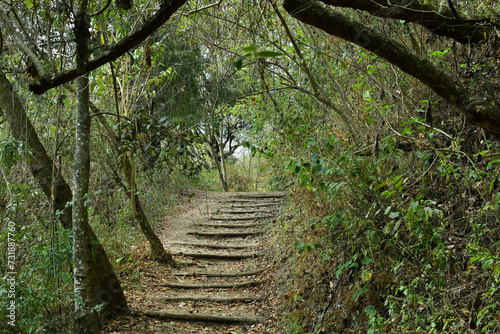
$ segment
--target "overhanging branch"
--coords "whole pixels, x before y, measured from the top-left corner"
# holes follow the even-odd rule
[[[42,94],[48,90],[59,86],[93,70],[119,57],[129,50],[143,41],[163,25],[179,7],[183,5],[188,0],[163,0],[159,10],[151,18],[147,20],[141,28],[121,40],[108,51],[102,55],[96,58],[91,60],[84,65],[81,70],[74,68],[52,77],[42,77],[39,82],[30,85],[29,89],[36,94]]]
[[[451,38],[462,44],[475,44],[485,41],[495,30],[495,26],[488,18],[478,19],[456,19],[450,9],[449,15],[438,12],[437,8],[430,4],[424,4],[419,1],[409,1],[406,5],[398,4],[398,1],[378,0],[321,0],[326,4],[338,7],[344,7],[366,11],[372,15],[378,17],[402,20],[419,24],[435,34]]]
[[[438,68],[428,59],[416,54],[400,43],[365,24],[354,20],[316,1],[306,0],[285,0],[283,6],[288,13],[297,19],[305,23],[318,28],[328,33],[360,46],[383,58],[405,72],[411,75],[425,84],[441,97],[462,112],[470,121],[487,130],[496,134],[500,134],[500,107],[496,106],[494,102],[477,93],[472,92],[462,83]]]

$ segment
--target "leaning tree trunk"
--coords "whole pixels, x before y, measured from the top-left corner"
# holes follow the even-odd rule
[[[142,232],[147,239],[150,245],[153,257],[159,262],[167,264],[175,268],[177,265],[170,252],[166,250],[158,237],[153,230],[141,205],[137,192],[135,172],[135,168],[133,165],[133,158],[129,159],[125,153],[122,158],[123,164],[123,169],[128,187],[123,183],[121,177],[116,173],[113,174],[115,181],[124,191],[126,195],[131,202],[132,211],[135,219],[136,219]],[[98,119],[105,129],[116,153],[118,156],[118,144],[114,132],[102,115],[96,114]],[[97,108],[93,111],[96,112]]]
[[[55,168],[52,160],[48,155],[35,130],[27,116],[13,86],[0,69],[0,106],[5,116],[10,132],[15,139],[24,143],[29,147],[32,153],[30,159],[26,162],[32,174],[42,189],[49,201],[53,200],[54,213],[58,213],[58,217],[64,229],[72,229],[72,206],[66,204],[72,202],[72,191],[59,169],[54,172],[56,179],[52,181],[52,168]],[[95,234],[88,225],[91,240],[97,240],[93,245],[96,265],[99,269],[99,275],[96,282],[98,286],[99,302],[104,303],[103,314],[108,317],[127,312],[128,308],[125,296],[117,277],[102,245],[98,242]]]
[[[134,157],[132,153],[130,159],[124,153],[124,166],[123,170],[128,182],[131,205],[133,214],[150,245],[152,254],[154,259],[159,262],[165,263],[175,268],[177,265],[170,252],[166,251],[161,241],[152,228],[142,208],[137,192]]]
[[[148,221],[147,217],[142,208],[139,197],[137,193],[134,157],[133,151],[130,160],[125,152],[122,157],[123,167],[123,171],[127,180],[128,188],[124,185],[119,175],[115,172],[113,175],[117,184],[124,190],[125,194],[130,196],[132,210],[134,217],[138,222],[141,230],[149,242],[153,256],[157,261],[176,267],[177,265],[170,252],[166,250],[158,237],[155,233]],[[105,118],[104,118],[95,105],[90,105],[98,120],[104,128],[112,145],[114,151],[117,156],[121,156],[118,147],[118,140],[122,137],[120,132],[117,136]],[[119,115],[118,90],[115,73],[112,64],[110,64],[113,82],[113,87],[115,98],[115,105],[117,113]]]
[[[100,333],[99,316],[96,308],[98,304],[98,287],[96,283],[98,269],[93,258],[94,245],[98,240],[92,240],[88,220],[88,211],[85,200],[89,190],[90,166],[90,132],[91,120],[89,108],[89,80],[87,74],[76,79],[77,98],[76,111],[76,139],[73,172],[73,198],[74,202],[73,215],[73,251],[74,273],[75,317],[73,333],[82,334],[86,333],[91,334]],[[76,58],[77,66],[81,67],[88,59],[88,43],[90,23],[90,18],[87,12],[87,2],[83,0],[75,19],[74,29],[77,47]]]
[[[48,199],[53,202],[54,214],[56,213],[64,228],[69,229],[72,223],[72,207],[66,204],[72,200],[71,189],[47,153],[44,146],[40,141],[34,128],[27,116],[23,107],[11,83],[0,69],[0,108],[4,113],[11,135],[17,140],[26,144],[32,152],[31,156],[27,164],[33,176],[40,186]],[[53,167],[55,169],[54,173],[55,179],[52,178]]]

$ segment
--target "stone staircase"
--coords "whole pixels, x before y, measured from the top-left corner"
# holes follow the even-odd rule
[[[229,193],[213,194],[202,209],[203,213],[198,219],[187,220],[185,232],[177,235],[174,240],[169,240],[165,242],[179,262],[186,264],[182,269],[172,271],[162,283],[156,284],[155,291],[148,296],[148,302],[153,304],[144,315],[169,321],[238,326],[244,327],[266,322],[266,315],[263,309],[266,302],[266,296],[263,292],[270,279],[266,272],[268,265],[266,258],[266,250],[260,241],[265,240],[269,222],[279,214],[281,203],[288,193],[274,192],[272,193]]]

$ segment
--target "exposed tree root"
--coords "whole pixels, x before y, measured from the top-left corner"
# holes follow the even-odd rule
[[[232,228],[245,228],[258,227],[262,225],[263,224],[257,223],[240,223],[242,224],[234,223],[197,223],[192,225],[197,226],[204,226],[213,227]]]
[[[251,258],[255,258],[263,255],[259,253],[239,254],[225,254],[203,253],[194,253],[184,252],[180,252],[178,253],[174,253],[173,255],[189,257],[195,258],[214,259],[220,259],[237,260]]]
[[[263,234],[263,232],[261,231],[250,231],[248,232],[188,232],[187,234],[191,235],[195,235],[203,237],[237,237],[258,236]]]
[[[197,243],[174,243],[178,245],[197,247],[209,248],[218,249],[245,249],[250,248],[257,247],[260,245],[258,244],[238,244],[240,245],[232,244],[217,244]]]
[[[266,283],[266,280],[259,280],[257,281],[252,281],[233,283],[224,283],[204,284],[200,284],[178,283],[169,283],[157,284],[156,286],[166,287],[170,288],[189,289],[211,289],[216,288],[225,289],[229,289],[245,287],[249,287],[256,286],[261,284]]]
[[[261,269],[257,270],[244,272],[206,272],[199,271],[187,272],[179,272],[172,274],[175,276],[196,276],[217,277],[239,277],[256,275],[261,273],[265,271],[265,269]]]
[[[249,316],[234,316],[212,315],[205,314],[187,313],[158,312],[156,311],[144,311],[140,313],[145,316],[152,317],[164,320],[180,320],[196,322],[207,322],[239,324],[255,324],[261,322],[260,318]]]
[[[156,262],[166,265],[167,265],[173,268],[181,268],[183,265],[180,263],[176,262],[174,258],[173,257],[174,254],[170,253],[163,249],[163,252],[153,253],[152,255]]]
[[[217,220],[236,221],[251,220],[264,219],[268,219],[273,217],[274,216],[266,215],[263,215],[259,216],[253,216],[235,217],[231,217],[215,216],[211,216],[210,219],[213,220]]]
[[[150,299],[162,301],[167,302],[190,301],[209,302],[233,303],[240,302],[251,302],[261,300],[264,298],[262,296],[254,295],[227,296],[211,296],[189,295],[180,295],[178,296],[171,296],[155,297],[151,297]]]
[[[257,193],[253,194],[241,194],[235,195],[236,198],[243,199],[261,199],[278,198],[282,198],[288,196],[288,193]]]

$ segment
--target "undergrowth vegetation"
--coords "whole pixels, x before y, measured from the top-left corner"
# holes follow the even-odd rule
[[[8,227],[12,225],[16,229],[11,233],[16,243],[16,251],[15,270],[18,274],[16,278],[16,312],[18,319],[16,330],[20,333],[65,333],[70,326],[74,301],[73,297],[72,236],[71,232],[62,228],[56,218],[49,215],[49,204],[34,182],[23,182],[32,178],[21,162],[8,167],[3,165],[2,172],[11,182],[1,184],[1,198],[6,199],[0,210],[2,229],[0,236],[0,253],[7,254]],[[124,275],[135,275],[140,278],[140,264],[152,258],[145,238],[133,218],[127,196],[102,174],[96,173],[93,180],[96,191],[89,196],[89,209],[91,225],[106,251],[110,261],[120,277]],[[142,175],[137,184],[144,190],[142,195],[149,217],[153,223],[172,211],[177,202],[191,195],[195,188],[193,182],[181,174],[170,174],[157,172]],[[0,271],[5,283],[0,291],[1,326],[7,326],[8,298],[10,272],[7,261],[1,261]]]
[[[394,132],[385,134],[378,150],[355,149],[344,140],[332,135],[306,142],[303,148],[306,158],[291,159],[286,169],[289,178],[295,181],[290,205],[278,230],[278,239],[283,239],[292,260],[289,290],[284,297],[288,313],[282,322],[294,333],[340,333],[366,331],[370,333],[435,333],[500,332],[498,317],[500,265],[498,221],[500,192],[498,176],[499,156],[498,143],[478,131],[470,130],[453,135],[446,146],[439,146],[436,139],[443,131],[427,127],[417,119],[411,119]]]

